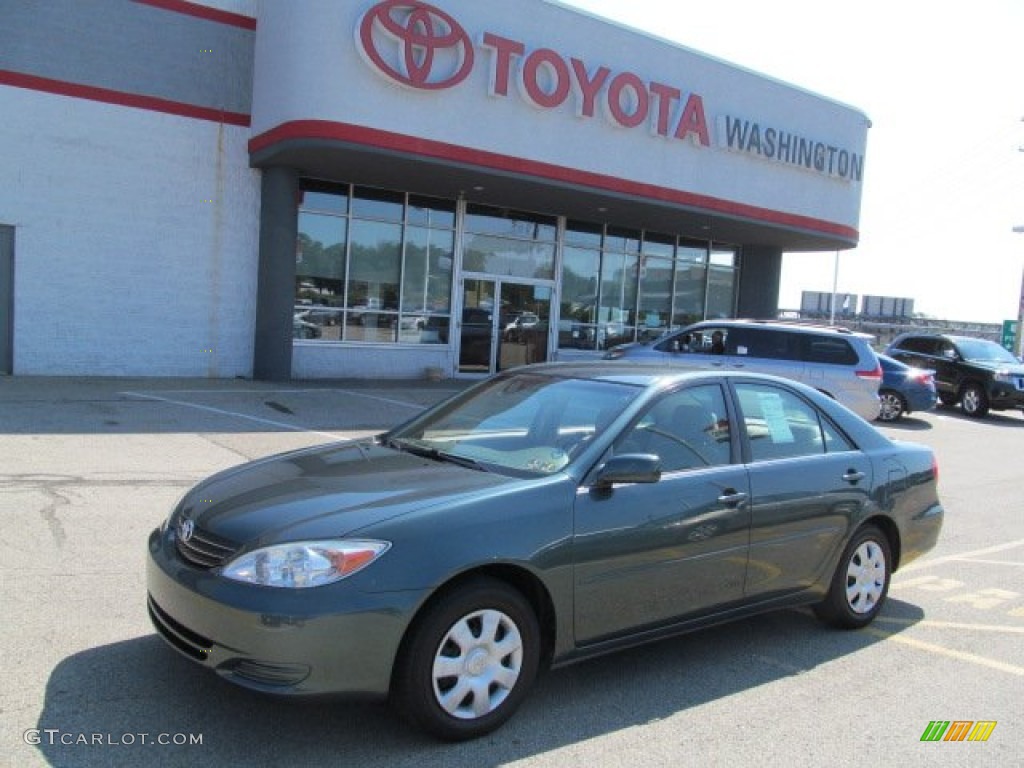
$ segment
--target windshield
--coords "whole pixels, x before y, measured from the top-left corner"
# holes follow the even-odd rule
[[[546,475],[562,470],[643,391],[640,387],[622,383],[513,372],[498,377],[468,392],[462,397],[444,404],[384,436],[385,442],[396,449],[412,451],[444,460],[455,460],[482,468],[521,476]]]
[[[964,340],[957,342],[960,353],[965,360],[976,362],[990,362],[1012,364],[1019,364],[1018,360],[1007,350],[994,342],[983,340]]]

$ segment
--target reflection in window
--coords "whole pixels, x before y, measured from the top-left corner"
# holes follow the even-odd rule
[[[553,280],[557,219],[552,217],[471,204],[467,206],[463,250],[463,270],[504,276]]]
[[[717,248],[711,251],[710,257],[711,265],[709,269],[708,280],[706,318],[720,318],[733,317],[735,313],[736,255],[736,250]]]
[[[600,250],[566,246],[563,251],[561,300],[560,305],[559,348],[596,349],[598,336],[597,313],[598,286],[600,263]],[[566,240],[571,239],[567,230]]]
[[[419,196],[408,197],[403,193],[304,181],[300,202],[296,256],[296,293],[293,336],[299,340],[419,343],[444,343],[450,314],[455,214],[455,202]]]

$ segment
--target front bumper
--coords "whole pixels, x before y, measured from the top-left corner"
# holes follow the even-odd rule
[[[155,628],[168,644],[184,656],[235,683],[248,688],[283,695],[348,695],[382,698],[387,695],[394,661],[407,625],[421,596],[417,593],[365,593],[344,581],[312,589],[292,590],[238,584],[181,562],[170,539],[156,530],[150,536],[147,563],[148,610]]]
[[[1014,377],[1014,382],[995,382],[990,384],[988,394],[990,408],[994,410],[1008,410],[1015,409],[1024,410],[1024,378]]]

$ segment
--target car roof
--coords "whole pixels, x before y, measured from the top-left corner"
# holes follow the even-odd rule
[[[717,326],[726,327],[757,327],[801,333],[830,333],[850,337],[869,339],[875,338],[870,334],[850,330],[843,326],[830,325],[805,321],[799,321],[776,319],[750,319],[732,318],[718,320],[710,319],[699,321],[680,330],[685,331]]]

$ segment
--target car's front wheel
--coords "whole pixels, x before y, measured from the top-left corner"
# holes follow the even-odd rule
[[[976,383],[968,383],[963,389],[961,395],[961,407],[964,413],[973,418],[981,418],[988,414],[989,408],[989,404],[987,394],[982,386]]]
[[[826,599],[815,607],[816,614],[824,621],[837,627],[855,629],[868,625],[879,613],[886,598],[891,576],[891,546],[885,534],[876,526],[868,525],[859,530],[846,547],[835,572]]]
[[[457,587],[431,603],[412,628],[397,664],[393,689],[393,702],[402,714],[415,725],[441,739],[456,741],[479,737],[497,728],[510,718],[525,697],[536,676],[540,655],[540,630],[532,607],[520,593],[502,582],[491,578],[478,578]]]
[[[906,409],[903,399],[897,392],[890,390],[884,390],[879,393],[880,407],[878,420],[888,422],[896,421],[902,416]]]

